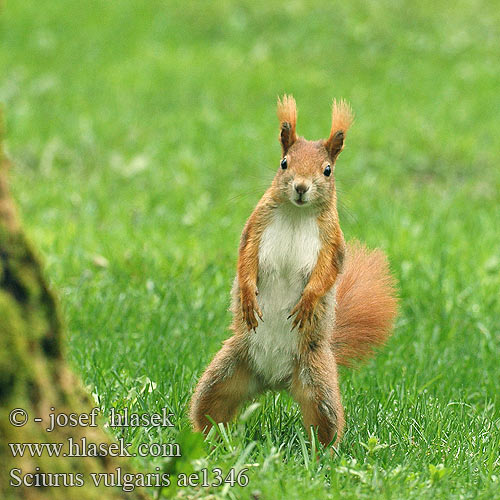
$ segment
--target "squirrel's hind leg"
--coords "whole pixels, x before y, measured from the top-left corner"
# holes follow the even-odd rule
[[[302,355],[294,370],[290,391],[294,398],[300,405],[304,423],[310,437],[312,426],[316,431],[320,442],[326,447],[336,436],[335,445],[340,441],[345,423],[339,388],[336,363],[333,355],[329,349],[322,350],[312,350]]]
[[[233,418],[239,406],[244,402],[259,392],[259,384],[250,370],[246,361],[242,347],[239,343],[237,338],[233,337],[226,341],[204,372],[197,385],[190,404],[190,417],[194,431],[208,432],[212,425],[207,415],[217,423],[227,423]]]

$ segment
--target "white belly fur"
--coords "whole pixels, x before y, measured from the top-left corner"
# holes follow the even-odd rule
[[[259,321],[256,331],[249,334],[249,354],[255,370],[271,385],[278,385],[292,374],[294,356],[298,355],[298,330],[291,331],[292,320],[287,319],[291,311],[298,301],[316,263],[321,244],[317,220],[314,214],[298,213],[299,209],[291,207],[294,212],[278,210],[262,235],[259,249],[258,302],[263,314],[263,321]]]

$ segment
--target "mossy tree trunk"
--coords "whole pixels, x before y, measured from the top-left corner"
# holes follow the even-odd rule
[[[0,133],[0,470],[0,499],[76,499],[81,500],[99,498],[143,498],[139,490],[127,494],[116,488],[96,488],[90,477],[89,472],[114,472],[116,467],[126,467],[122,460],[108,458],[33,457],[28,455],[13,457],[8,443],[66,443],[70,436],[77,441],[84,437],[96,443],[109,442],[108,436],[97,427],[69,427],[57,428],[52,432],[46,432],[51,406],[59,413],[84,413],[92,411],[90,401],[64,360],[61,323],[56,302],[42,274],[39,262],[22,231],[7,186],[7,161],[3,153]],[[10,485],[12,469],[21,469],[21,475],[56,473],[84,473],[84,487],[14,487]],[[22,408],[28,413],[29,422],[21,427],[15,427],[9,421],[9,414],[13,408]],[[43,423],[33,422],[35,417],[43,418]]]

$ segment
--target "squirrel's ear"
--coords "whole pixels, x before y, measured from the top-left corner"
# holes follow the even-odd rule
[[[297,112],[295,99],[292,96],[284,95],[282,99],[278,98],[277,107],[277,113],[280,123],[280,133],[279,138],[283,151],[283,155],[285,155],[290,146],[297,140],[296,129]]]
[[[354,119],[352,110],[349,104],[343,99],[339,101],[334,99],[332,107],[332,125],[329,138],[325,142],[325,146],[333,162],[343,149],[344,145],[345,136]]]

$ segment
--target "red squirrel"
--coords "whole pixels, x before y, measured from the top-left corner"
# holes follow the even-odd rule
[[[381,250],[370,251],[358,243],[345,244],[338,217],[334,173],[335,162],[343,148],[346,134],[353,120],[351,108],[345,101],[333,101],[331,132],[327,140],[309,141],[296,134],[297,108],[293,97],[285,95],[278,102],[282,156],[274,179],[247,221],[241,236],[236,277],[231,291],[232,336],[226,340],[199,380],[190,404],[190,417],[194,430],[208,432],[212,424],[208,416],[217,423],[226,423],[233,417],[241,404],[268,389],[287,389],[300,406],[306,431],[316,430],[319,441],[325,446],[341,441],[345,422],[339,389],[337,367],[367,356],[390,335],[397,310],[394,280],[389,271],[386,257]]]

